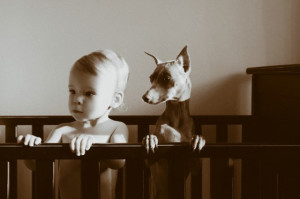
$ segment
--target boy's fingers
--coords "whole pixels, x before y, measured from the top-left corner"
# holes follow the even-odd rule
[[[30,140],[32,136],[32,135],[27,134],[25,137],[24,144],[24,145],[28,145]]]
[[[78,137],[77,138],[75,144],[75,149],[77,157],[78,156],[80,156],[81,152],[80,148],[83,136],[81,135]]]
[[[30,140],[29,141],[29,146],[34,146],[34,141],[35,143],[36,137],[35,136],[31,136]]]
[[[41,144],[42,140],[40,137],[38,137],[35,139],[35,143],[33,144],[37,145]]]
[[[86,150],[89,150],[93,143],[93,139],[90,137],[87,139]]]
[[[70,144],[70,148],[72,152],[75,152],[75,147],[76,137],[75,137],[71,140]]]
[[[86,148],[87,144],[87,137],[83,137],[85,138],[82,138],[80,150],[81,151],[81,155],[84,155],[85,153]]]

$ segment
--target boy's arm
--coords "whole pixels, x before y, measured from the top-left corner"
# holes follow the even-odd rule
[[[52,130],[45,141],[45,143],[61,143],[62,137],[62,133],[64,126],[62,125],[57,125],[59,126],[55,127],[56,128]]]
[[[110,142],[111,143],[127,143],[128,141],[128,130],[127,126],[124,123],[120,123],[120,124],[114,132],[111,137]],[[112,169],[118,169],[124,166],[125,162],[125,159],[112,159],[110,160],[106,160],[104,161],[107,166]]]

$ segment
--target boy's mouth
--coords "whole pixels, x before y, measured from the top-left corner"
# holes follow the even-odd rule
[[[84,113],[82,111],[74,110],[71,111],[74,113]]]

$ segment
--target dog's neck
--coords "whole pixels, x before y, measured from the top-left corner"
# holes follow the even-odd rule
[[[164,117],[167,118],[167,119],[172,127],[177,127],[183,124],[189,120],[190,118],[189,103],[189,99],[188,99],[184,101],[167,101],[166,104],[166,108],[163,114]]]

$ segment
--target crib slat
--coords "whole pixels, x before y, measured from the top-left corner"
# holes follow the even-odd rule
[[[191,195],[192,199],[198,199],[202,198],[202,166],[197,172],[196,174],[192,174],[191,177]]]
[[[126,162],[126,184],[125,182],[126,189],[125,191],[126,195],[126,199],[134,199],[132,198],[144,199],[144,194],[145,186],[144,181],[145,183],[144,176],[144,160],[142,159],[127,159]]]
[[[242,168],[241,191],[241,195],[243,199],[246,199],[261,198],[262,191],[261,188],[261,178],[260,180],[261,172],[261,163],[262,163],[261,159],[247,157],[242,159]],[[253,137],[253,133],[252,132],[256,129],[252,126],[257,123],[255,121],[251,122],[251,121],[244,124],[246,125],[243,125],[242,134],[242,141],[245,142],[252,142],[254,141]]]
[[[185,199],[185,197],[186,190],[185,183],[185,159],[170,159],[168,160],[169,168],[168,166],[169,171],[168,176],[168,191],[169,199]]]
[[[54,161],[52,160],[37,160],[36,163],[35,183],[36,190],[34,194],[32,195],[35,195],[35,198],[40,199],[40,198],[47,199],[54,199]]]
[[[16,130],[17,124],[13,123],[10,123],[5,126],[6,131],[5,138],[6,136],[5,140],[6,138],[6,143],[15,143],[16,141]]]
[[[197,171],[193,173],[192,172],[191,179],[191,195],[192,199],[198,199],[202,198],[202,165],[198,165],[201,167],[196,169],[198,170]],[[202,134],[202,125],[200,121],[198,119],[194,118],[195,132],[195,134],[200,135]],[[193,160],[192,163],[194,162]],[[192,167],[194,166],[193,164]],[[197,160],[196,162],[198,162]]]
[[[138,125],[138,142],[142,142],[142,140],[145,136],[149,134],[149,125],[144,125],[144,124],[142,125]]]
[[[219,123],[221,124],[217,124],[216,127],[216,142],[227,142],[228,140],[228,128],[226,123]]]
[[[33,124],[32,127],[32,134],[36,136],[41,137],[44,141],[43,136],[44,132],[43,131],[43,124]]]
[[[10,199],[17,199],[17,161],[15,160],[13,160],[9,162],[9,195]],[[10,123],[5,126],[6,132],[6,143],[15,143],[16,141],[16,129],[17,125],[14,123]]]
[[[42,140],[44,140],[43,137],[43,125],[41,124],[33,124],[32,127],[32,134],[34,135],[42,138]],[[36,191],[36,185],[35,187],[36,183],[35,181],[36,179],[36,175],[35,171],[32,171],[32,193],[35,193]],[[33,194],[32,197],[32,199],[37,199],[39,199],[35,197],[37,196]]]
[[[7,193],[8,185],[7,187],[8,177],[8,162],[6,161],[0,161],[0,198],[2,199],[6,199],[7,197]]]
[[[18,196],[17,189],[17,160],[11,160],[13,161],[9,161],[9,198],[12,199],[17,199],[17,194]]]
[[[82,198],[85,199],[85,198],[92,199],[99,199],[101,190],[99,190],[100,188],[99,169],[99,162],[96,160],[91,160],[83,159],[81,162],[81,178]]]
[[[150,173],[150,169],[144,168],[144,179],[148,179],[146,180],[144,180],[144,198],[147,199],[150,197],[149,183]],[[142,142],[142,140],[145,136],[149,134],[150,131],[149,126],[150,125],[145,124],[141,124],[139,125],[138,126],[138,142]]]
[[[232,198],[232,177],[233,173],[232,168],[229,167],[228,159],[226,158],[217,158],[219,159],[212,158],[211,161],[211,187],[212,199],[217,199]],[[216,142],[227,142],[227,124],[221,123],[222,124],[217,124],[216,129]]]

